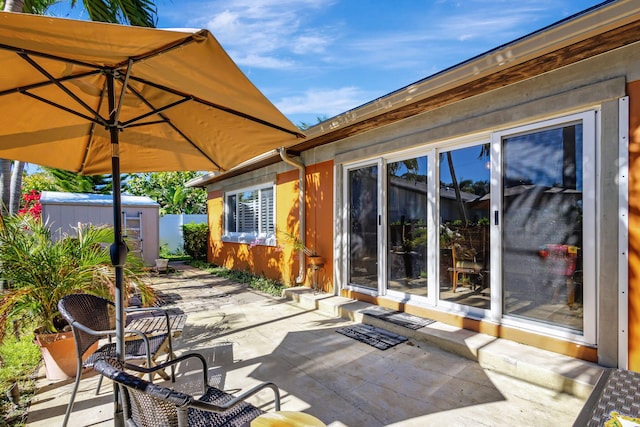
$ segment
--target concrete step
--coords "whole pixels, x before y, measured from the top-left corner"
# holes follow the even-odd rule
[[[311,310],[317,310],[328,316],[345,318],[359,323],[364,323],[385,329],[415,341],[434,345],[444,350],[478,362],[482,367],[560,392],[570,394],[580,398],[587,398],[604,368],[593,363],[573,358],[504,339],[455,327],[439,322],[435,322],[417,330],[404,327],[361,313],[366,309],[374,307],[372,304],[322,293],[316,293],[309,288],[297,287],[284,290],[284,296],[303,308]]]

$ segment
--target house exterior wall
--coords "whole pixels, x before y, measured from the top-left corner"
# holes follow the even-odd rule
[[[618,188],[616,183],[618,143],[618,99],[627,95],[627,81],[639,80],[640,46],[635,44],[513,85],[433,110],[332,144],[336,166],[396,151],[467,136],[511,127],[577,111],[595,108],[600,111],[600,123],[598,149],[599,167],[597,230],[595,237],[599,249],[597,262],[598,310],[598,347],[589,347],[554,338],[525,333],[520,330],[457,316],[444,312],[398,304],[384,298],[361,295],[343,290],[343,295],[409,311],[469,329],[473,329],[577,357],[598,362],[607,366],[617,366],[618,325],[617,314],[618,276],[617,272],[618,218]],[[337,194],[335,208],[338,213],[347,201]],[[336,284],[344,283],[344,278],[337,277]],[[630,313],[630,323],[635,322],[632,318],[633,309]]]
[[[331,281],[335,292],[341,295],[430,318],[452,325],[493,335],[608,366],[617,366],[627,360],[629,369],[640,370],[640,243],[640,158],[640,43],[636,42],[487,92],[418,113],[402,120],[368,128],[301,153],[301,159],[307,166],[307,185],[313,187],[317,167],[320,191],[307,196],[307,228],[316,234],[323,256],[333,256]],[[346,265],[348,261],[346,218],[349,199],[346,189],[345,167],[382,159],[399,152],[440,147],[479,138],[489,141],[496,132],[585,112],[593,113],[595,120],[595,176],[588,179],[595,192],[594,227],[583,236],[595,246],[593,273],[595,285],[595,342],[585,342],[551,332],[514,326],[495,319],[469,316],[459,311],[376,294],[359,292],[348,286]],[[278,204],[287,203],[287,208],[278,205],[278,223],[295,227],[297,195],[295,186],[297,171],[290,171],[281,163],[214,183],[213,187],[223,188],[245,180],[258,179],[272,173],[278,176]],[[628,252],[620,247],[627,241],[620,229],[622,211],[619,198],[624,198],[620,166],[626,159],[620,158],[619,151],[624,135],[620,135],[620,120],[625,114],[619,105],[626,96],[629,104],[628,291],[623,295],[620,291],[626,284],[626,272],[620,273]],[[295,264],[284,263],[283,274],[293,277],[297,272]],[[624,317],[628,297],[628,320]],[[232,259],[240,259],[243,253],[238,252]],[[307,239],[314,242],[314,236],[307,234]],[[215,253],[213,259],[225,259]],[[292,193],[282,197],[280,191]],[[220,245],[214,238],[212,246]],[[327,241],[334,245],[326,248]]]
[[[209,189],[208,198],[208,221],[210,230],[209,261],[231,269],[246,271],[280,281],[287,286],[295,286],[299,273],[299,254],[294,251],[284,232],[296,235],[299,231],[299,171],[283,164],[276,167],[271,167],[254,174],[225,182],[225,189],[230,190],[273,181],[275,185],[275,211],[277,235],[277,246],[270,245],[227,242],[223,241],[224,227],[224,189]],[[328,292],[333,292],[332,282],[333,274],[333,225],[332,214],[326,215],[327,210],[332,213],[333,189],[333,164],[330,160],[306,167],[306,207],[306,231],[305,238],[307,246],[325,258],[324,266],[318,271],[317,279],[319,287]],[[303,285],[311,286],[310,270],[306,268]]]

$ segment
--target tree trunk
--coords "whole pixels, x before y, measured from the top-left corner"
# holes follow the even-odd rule
[[[11,173],[12,160],[0,159],[0,192],[2,196],[2,214],[11,211],[11,188],[13,181]],[[6,0],[4,6],[4,11],[11,12],[23,12],[24,0]],[[20,172],[20,185],[22,176]]]
[[[10,203],[10,190],[11,174],[11,170],[12,160],[0,159],[0,192],[2,196],[2,214],[6,214],[8,212]]]
[[[459,207],[461,218],[462,216],[463,223],[465,227],[469,224],[468,223],[466,208],[461,196],[461,191],[459,186],[454,168],[451,152],[450,151],[446,153],[451,176],[456,198]]]
[[[10,195],[9,214],[16,214],[20,208],[20,204],[22,185],[22,180],[25,163],[20,161],[14,161],[10,184]]]
[[[5,3],[4,11],[15,12],[22,12],[23,10],[24,4],[24,0],[6,0]]]

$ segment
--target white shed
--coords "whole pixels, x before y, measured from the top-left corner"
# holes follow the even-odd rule
[[[40,200],[42,207],[42,218],[50,223],[54,233],[67,234],[74,234],[78,223],[113,226],[113,205],[112,196],[103,194],[72,193],[43,191]],[[143,196],[133,196],[123,194],[121,197],[122,201],[123,231],[126,236],[130,251],[140,253],[146,265],[154,265],[156,260],[159,256],[159,204],[150,198]]]

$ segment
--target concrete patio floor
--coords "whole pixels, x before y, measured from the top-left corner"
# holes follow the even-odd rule
[[[336,329],[355,322],[289,299],[269,297],[229,280],[215,277],[182,264],[175,264],[176,272],[154,278],[155,287],[165,295],[168,307],[177,307],[189,315],[183,335],[176,340],[177,353],[198,352],[208,358],[211,384],[235,393],[263,381],[274,381],[281,389],[283,410],[308,412],[331,427],[420,426],[438,425],[459,426],[506,426],[515,425],[538,426],[571,426],[584,402],[584,396],[578,397],[537,385],[485,367],[476,361],[445,351],[437,346],[413,338],[388,350],[383,351],[336,333]],[[69,426],[113,426],[112,384],[105,380],[99,395],[94,395],[98,376],[89,371],[83,378]],[[31,404],[27,425],[35,427],[61,425],[73,384],[72,380],[52,383],[41,377],[38,381],[38,391]],[[187,366],[180,366],[177,386],[189,392],[195,392],[192,373]],[[272,411],[269,393],[265,391],[251,402]]]

